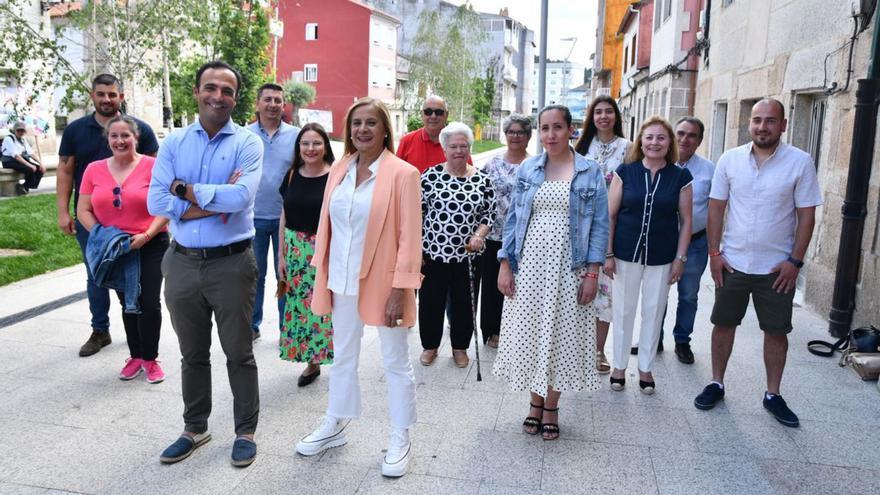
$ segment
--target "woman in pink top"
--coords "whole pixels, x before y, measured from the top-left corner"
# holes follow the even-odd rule
[[[132,380],[144,370],[148,383],[158,383],[164,380],[164,374],[157,360],[161,321],[160,291],[162,280],[161,261],[169,243],[166,227],[169,219],[149,216],[146,201],[155,158],[135,152],[139,135],[137,124],[132,118],[123,115],[110,119],[105,130],[113,156],[109,159],[96,161],[89,164],[83,176],[76,216],[85,228],[91,231],[96,224],[115,227],[131,235],[130,244],[132,250],[139,250],[141,293],[139,299],[141,314],[122,313],[130,355],[118,377],[123,380]],[[117,291],[121,303],[125,301],[123,291]]]

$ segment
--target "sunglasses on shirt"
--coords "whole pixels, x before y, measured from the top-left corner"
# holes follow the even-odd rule
[[[442,117],[446,112],[447,111],[443,109],[429,108],[425,108],[422,110],[424,115],[429,117],[433,115],[435,115],[439,117]]]
[[[112,203],[115,208],[120,209],[121,209],[122,204],[121,191],[121,187],[118,186],[113,189],[114,198]]]

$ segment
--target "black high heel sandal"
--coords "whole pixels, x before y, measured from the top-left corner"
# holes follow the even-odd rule
[[[555,440],[559,438],[560,430],[558,423],[543,423],[541,426],[541,432],[543,440],[548,441]],[[558,412],[559,408],[541,408],[547,412]],[[551,434],[550,438],[546,437]]]
[[[532,416],[525,417],[523,424],[523,431],[530,435],[537,435],[541,430],[541,418]],[[530,402],[530,407],[543,410],[543,404],[539,405],[536,405]]]

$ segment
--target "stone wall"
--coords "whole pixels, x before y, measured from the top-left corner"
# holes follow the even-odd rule
[[[861,33],[855,43],[851,80],[847,90],[828,95],[825,90],[835,82],[840,90],[846,85],[848,48],[842,48],[852,35],[853,25],[847,2],[827,2],[823,0],[737,0],[724,9],[715,1],[711,14],[708,66],[701,65],[696,89],[695,114],[706,123],[706,136],[700,151],[706,157],[749,141],[748,122],[752,102],[765,96],[772,96],[782,101],[787,107],[788,128],[782,139],[802,148],[809,148],[811,111],[824,102],[824,121],[821,127],[821,144],[818,156],[818,174],[825,204],[817,210],[817,221],[800,287],[804,302],[826,317],[830,312],[841,227],[841,206],[845,196],[853,127],[856,79],[866,76],[873,28]],[[880,164],[872,169],[854,325],[880,324],[880,227],[878,223]],[[875,149],[875,164],[880,162],[880,144]],[[720,118],[725,103],[726,119]]]

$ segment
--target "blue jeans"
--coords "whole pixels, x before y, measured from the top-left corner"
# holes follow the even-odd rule
[[[265,280],[267,272],[267,260],[270,243],[273,251],[274,269],[277,281],[278,276],[279,224],[279,219],[254,219],[255,235],[253,242],[253,247],[258,269],[256,291],[251,328],[254,333],[259,332],[263,317],[263,308],[265,288]],[[284,315],[284,298],[279,298],[277,302],[279,314],[279,329]]]
[[[109,332],[110,320],[109,321],[110,298],[109,290],[98,286],[94,282],[86,260],[86,247],[89,235],[89,231],[76,219],[75,226],[76,232],[75,237],[81,249],[83,261],[86,265],[87,271],[87,293],[89,304],[89,308],[91,315],[91,326],[94,332]]]
[[[683,275],[677,284],[678,292],[678,302],[676,316],[676,323],[673,330],[674,339],[676,343],[690,343],[690,336],[693,331],[697,309],[698,297],[700,282],[708,261],[708,250],[707,235],[692,241],[689,246],[687,254],[688,260],[685,265]]]

